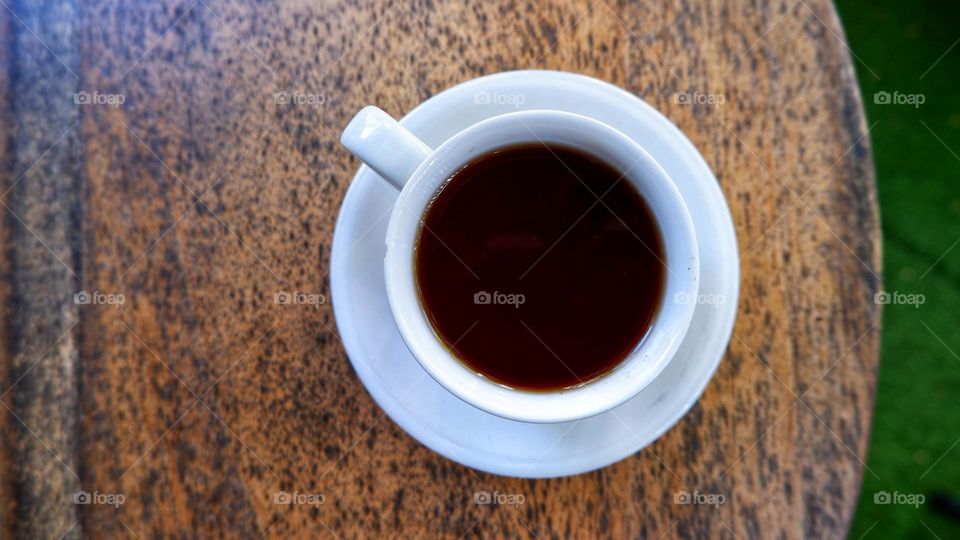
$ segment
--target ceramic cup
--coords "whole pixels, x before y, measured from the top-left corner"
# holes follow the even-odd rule
[[[630,399],[651,382],[669,364],[688,329],[695,309],[699,277],[698,245],[692,220],[682,197],[665,171],[642,147],[616,129],[585,116],[553,110],[535,110],[510,113],[483,120],[454,135],[434,150],[377,107],[367,106],[354,117],[341,135],[341,143],[400,192],[391,214],[386,237],[385,276],[386,289],[393,317],[408,348],[425,370],[447,390],[469,404],[493,414],[518,421],[541,423],[571,421],[603,413]],[[458,360],[437,336],[420,301],[414,268],[414,251],[423,218],[433,198],[452,174],[473,160],[499,148],[528,143],[555,144],[575,148],[592,155],[624,174],[622,180],[634,186],[647,202],[660,228],[665,249],[666,281],[660,307],[646,335],[618,366],[602,376],[575,387],[554,391],[530,391],[507,387],[485,378]]]

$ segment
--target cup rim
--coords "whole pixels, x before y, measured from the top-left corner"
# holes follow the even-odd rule
[[[699,250],[691,216],[676,186],[656,160],[633,140],[611,126],[579,114],[550,110],[528,110],[508,113],[483,120],[454,135],[434,150],[415,170],[403,188],[393,208],[387,230],[384,269],[387,294],[392,314],[405,344],[427,373],[458,398],[484,411],[512,420],[541,423],[572,421],[603,413],[630,399],[656,378],[673,358],[692,321],[699,287]],[[592,154],[625,173],[622,178],[639,190],[655,215],[664,244],[667,272],[661,303],[646,335],[615,368],[578,386],[550,391],[537,391],[507,387],[481,375],[455,356],[438,337],[421,301],[414,268],[414,253],[423,217],[438,190],[455,171],[473,159],[495,149],[538,141],[571,146]],[[526,140],[517,134],[518,126],[530,133]],[[627,156],[636,161],[628,166]]]

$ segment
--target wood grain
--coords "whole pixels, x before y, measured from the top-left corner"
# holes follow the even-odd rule
[[[0,111],[3,202],[0,309],[3,444],[0,453],[0,537],[305,537],[684,537],[791,538],[844,536],[857,500],[869,432],[879,345],[879,308],[871,301],[881,282],[877,206],[867,129],[848,51],[832,4],[823,0],[768,2],[630,2],[567,0],[476,2],[354,0],[257,5],[236,1],[143,2],[51,0],[41,3],[15,2],[0,12]],[[718,373],[692,413],[653,445],[616,465],[576,477],[538,481],[502,478],[471,470],[433,454],[387,420],[353,373],[337,334],[331,308],[277,305],[273,295],[282,290],[328,293],[329,246],[339,206],[358,162],[337,144],[339,130],[359,107],[372,102],[399,116],[442,89],[477,76],[518,68],[558,69],[583,73],[623,86],[657,107],[690,136],[715,172],[732,209],[742,257],[741,302],[734,336]],[[478,490],[524,495],[520,507],[473,505]],[[674,504],[678,491],[723,495],[724,503],[715,506]],[[280,490],[325,497],[316,506],[274,504]],[[125,497],[122,505],[72,504],[77,491]],[[124,299],[121,304],[75,304],[72,295],[81,290]],[[75,104],[74,92],[113,96],[123,104]],[[315,97],[307,104],[278,104],[277,92]],[[707,97],[723,103],[683,103],[679,95]]]

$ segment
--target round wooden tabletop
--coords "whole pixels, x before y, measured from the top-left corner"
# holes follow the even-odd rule
[[[848,49],[835,10],[827,0],[702,2],[352,0],[271,4],[207,0],[136,2],[52,0],[6,3],[0,11],[0,156],[2,163],[0,410],[0,537],[378,537],[737,537],[837,537],[846,534],[858,496],[870,427],[879,343],[880,236],[868,131]],[[329,292],[330,245],[338,209],[358,162],[338,144],[339,130],[359,107],[373,103],[398,116],[451,85],[479,76],[522,67],[580,72],[622,86],[662,111],[692,139],[715,172],[732,211],[741,252],[742,278],[738,320],[725,358],[698,405],[656,443],[615,465],[575,477],[532,481],[487,475],[446,460],[419,444],[385,417],[353,372],[337,334],[331,306],[277,306],[278,290]],[[472,498],[478,490],[523,495],[522,505],[477,505]],[[716,504],[680,504],[681,493]]]

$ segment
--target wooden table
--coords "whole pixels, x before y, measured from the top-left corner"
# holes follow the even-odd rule
[[[3,164],[0,251],[2,442],[0,449],[0,538],[116,537],[481,537],[839,537],[848,529],[864,469],[878,357],[880,311],[872,297],[881,285],[877,202],[866,126],[851,60],[834,7],[826,0],[755,2],[415,1],[285,2],[278,6],[208,0],[145,2],[53,0],[39,3],[6,1],[0,12],[0,156]],[[473,471],[433,454],[395,426],[365,392],[343,352],[330,306],[290,308],[273,303],[276,290],[328,291],[330,243],[339,205],[358,162],[338,145],[338,131],[358,108],[372,102],[399,116],[442,89],[477,76],[521,67],[578,71],[627,88],[660,109],[690,136],[715,172],[732,209],[742,256],[740,312],[728,353],[699,404],[675,428],[639,454],[595,473],[546,481],[507,479]],[[525,495],[521,507],[472,505],[478,488]],[[677,491],[723,494],[719,507],[673,504]],[[324,496],[319,505],[277,505],[278,490]],[[122,494],[123,505],[72,504],[78,489],[100,498]],[[679,94],[720,97],[722,104],[682,103]],[[88,304],[73,302],[80,290],[99,294]],[[290,105],[277,92],[314,98]]]

